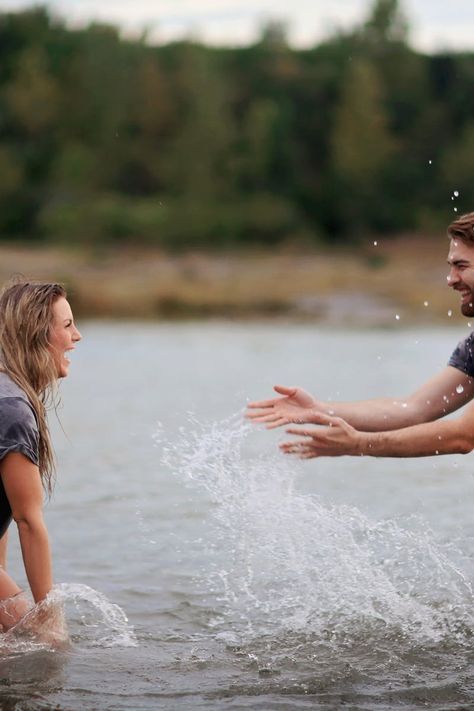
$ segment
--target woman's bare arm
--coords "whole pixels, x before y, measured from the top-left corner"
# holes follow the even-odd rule
[[[44,599],[50,591],[53,584],[51,555],[47,530],[43,518],[43,490],[38,467],[22,454],[14,452],[9,454],[1,461],[0,470],[5,491],[12,510],[13,517],[17,524],[24,563],[28,580],[34,600],[38,602]]]

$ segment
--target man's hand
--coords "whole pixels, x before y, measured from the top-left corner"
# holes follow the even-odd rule
[[[363,440],[363,433],[359,432],[342,419],[338,417],[333,417],[320,413],[312,420],[322,425],[316,428],[290,428],[286,430],[288,434],[299,436],[300,439],[282,443],[279,448],[286,454],[293,454],[303,459],[325,456],[333,457],[347,455],[370,454],[370,444],[368,444],[368,451],[364,451]]]
[[[323,407],[309,394],[300,388],[294,387],[277,386],[273,389],[282,396],[281,397],[265,400],[252,402],[247,405],[248,410],[245,416],[254,422],[261,423],[265,423],[267,429],[272,429],[288,423],[305,423],[314,422],[314,414]]]

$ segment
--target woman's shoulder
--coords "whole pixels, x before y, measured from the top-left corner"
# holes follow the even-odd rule
[[[17,423],[23,423],[27,426],[32,426],[36,428],[36,418],[32,407],[25,393],[13,380],[7,373],[0,371],[0,424],[7,422],[10,424]]]
[[[0,370],[0,398],[7,397],[21,397],[27,400],[26,395],[22,389],[18,385],[10,376],[9,374],[4,371]]]
[[[36,418],[32,407],[24,391],[4,372],[0,372],[0,460],[12,452],[18,452],[23,454],[31,460],[34,464],[38,464],[39,459],[38,455],[39,433]]]

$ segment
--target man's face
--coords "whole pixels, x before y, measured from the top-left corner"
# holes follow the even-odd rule
[[[450,287],[459,292],[461,299],[461,311],[464,316],[474,316],[474,244],[468,243],[456,238],[452,238],[450,243],[450,247],[447,261],[450,267],[450,271],[447,280]]]

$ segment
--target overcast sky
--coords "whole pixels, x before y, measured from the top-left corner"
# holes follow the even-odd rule
[[[288,23],[290,41],[296,46],[312,46],[335,29],[350,27],[366,18],[372,0],[279,0],[50,0],[49,6],[73,24],[84,24],[94,19],[119,25],[130,34],[148,28],[152,39],[163,42],[191,35],[208,43],[238,45],[251,43],[259,34],[259,27],[269,19],[279,19]],[[401,4],[410,23],[412,45],[427,52],[442,49],[474,49],[474,0],[402,0]],[[33,4],[30,0],[0,0],[0,10],[17,10]]]

